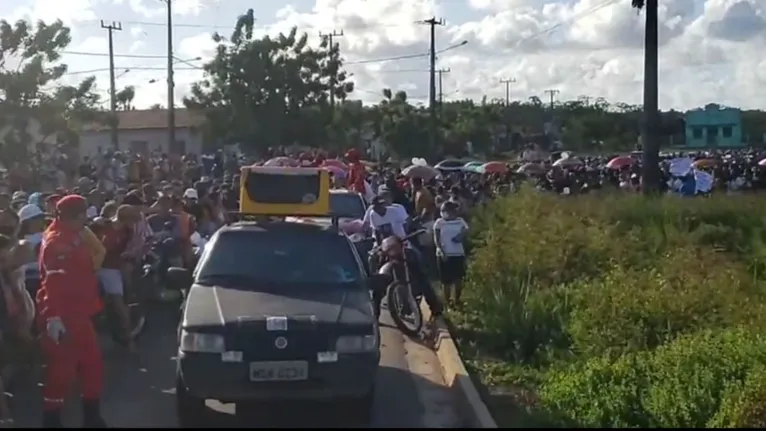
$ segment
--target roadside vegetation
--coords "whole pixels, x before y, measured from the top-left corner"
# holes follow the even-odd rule
[[[457,329],[463,357],[490,391],[512,401],[513,413],[496,418],[504,426],[647,427],[763,427],[766,423],[766,281],[766,203],[761,196],[717,196],[695,199],[668,198],[649,200],[633,195],[580,196],[567,198],[525,191],[490,203],[472,218],[472,252],[462,310],[449,315]]]

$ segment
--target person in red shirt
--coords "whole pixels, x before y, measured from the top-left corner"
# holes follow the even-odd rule
[[[62,428],[61,417],[64,401],[79,376],[81,380],[84,427],[106,427],[99,408],[103,379],[103,363],[96,332],[93,326],[92,318],[101,308],[92,252],[83,235],[85,227],[87,203],[86,199],[78,195],[69,195],[58,201],[56,218],[43,234],[39,262],[41,278],[41,286],[37,294],[38,315],[37,320],[41,335],[41,345],[46,365],[43,389],[43,427]]]
[[[348,186],[349,189],[365,196],[366,192],[365,183],[365,176],[366,174],[364,165],[360,161],[360,154],[354,149],[350,149],[345,156],[349,163]]]
[[[123,328],[123,338],[129,351],[135,351],[134,342],[131,335],[131,326],[129,310],[124,298],[125,284],[124,274],[128,256],[126,253],[133,234],[133,227],[137,220],[137,213],[130,205],[122,205],[116,209],[115,216],[111,219],[101,219],[94,223],[94,232],[103,244],[106,251],[103,263],[97,273],[98,279],[105,292],[105,298],[113,308]]]

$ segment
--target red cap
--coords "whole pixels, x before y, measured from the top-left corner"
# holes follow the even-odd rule
[[[61,212],[67,212],[76,209],[81,208],[84,210],[87,206],[87,200],[83,197],[79,195],[74,194],[68,195],[58,200],[56,204],[56,209]]]

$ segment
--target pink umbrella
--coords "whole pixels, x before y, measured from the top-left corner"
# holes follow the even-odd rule
[[[349,168],[346,164],[339,160],[335,159],[327,159],[322,163],[322,167],[326,167],[333,166],[347,171]]]
[[[484,173],[505,173],[508,169],[505,163],[493,161],[484,164],[478,169]]]
[[[345,170],[337,166],[333,166],[331,165],[329,166],[323,166],[322,169],[324,169],[328,171],[333,174],[333,176],[340,178],[346,178],[347,174]]]
[[[627,156],[623,156],[619,157],[615,157],[607,163],[607,168],[614,169],[620,169],[626,166],[633,165],[634,161],[631,157]]]

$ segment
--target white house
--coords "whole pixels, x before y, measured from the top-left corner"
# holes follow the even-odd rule
[[[186,109],[175,109],[175,145],[169,146],[167,120],[167,109],[149,109],[147,110],[133,110],[117,112],[119,122],[118,131],[118,147],[119,151],[148,152],[159,151],[166,154],[175,153],[187,153],[202,154],[203,135],[200,129],[204,122],[202,115],[193,113]],[[111,131],[109,125],[94,125],[83,130],[80,139],[80,156],[93,156],[112,148]]]

